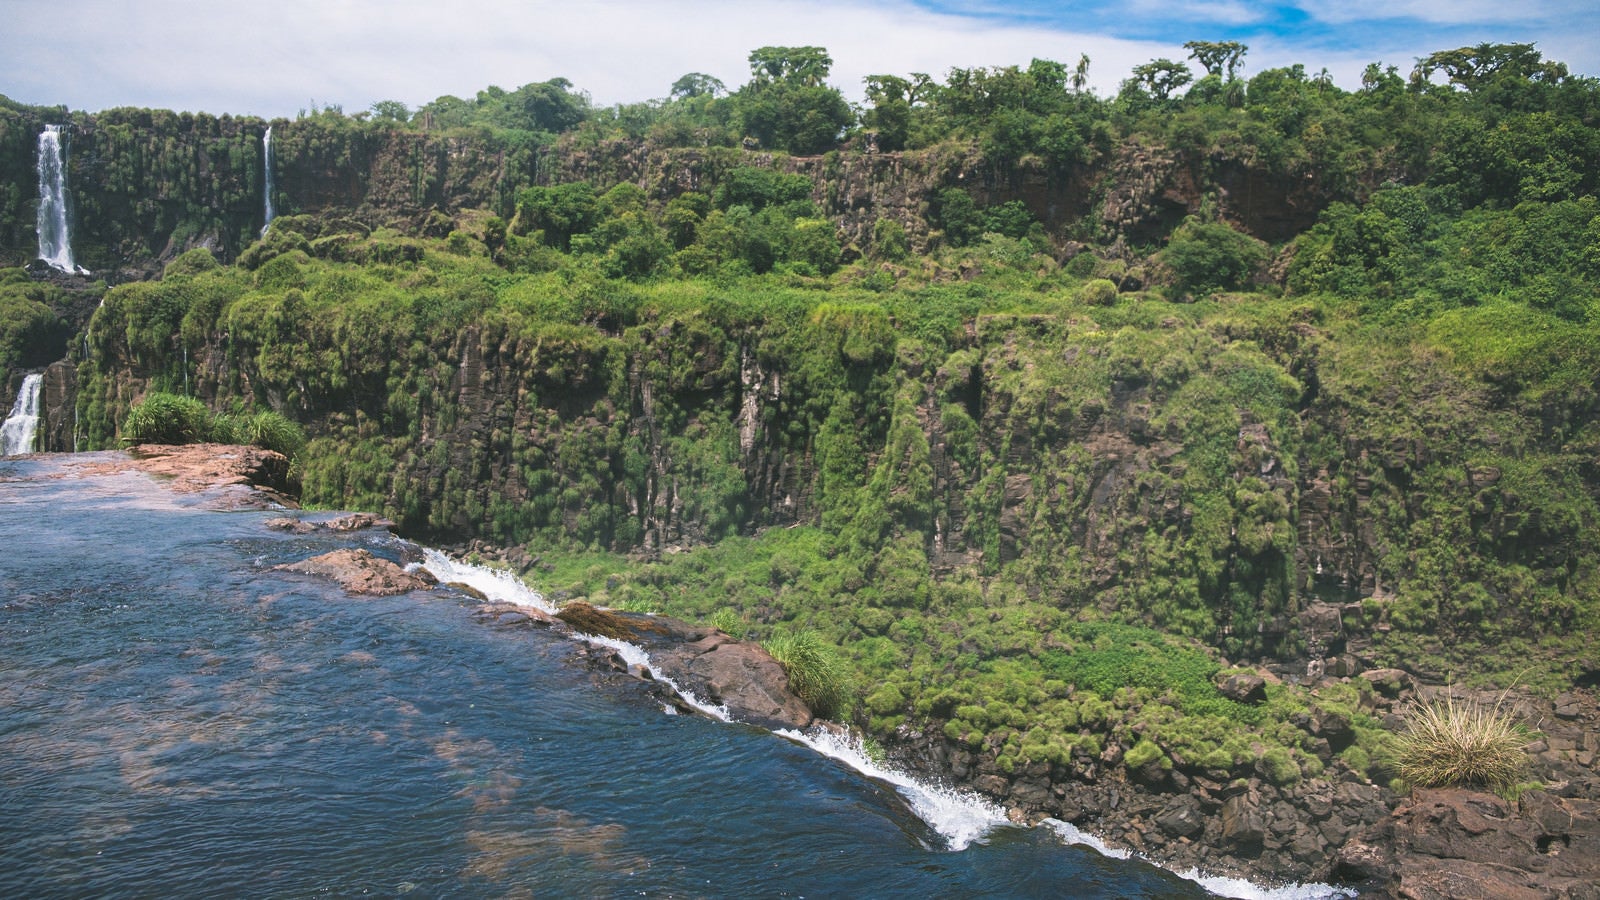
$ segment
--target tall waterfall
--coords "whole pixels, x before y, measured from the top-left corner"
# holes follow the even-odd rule
[[[10,414],[0,427],[0,455],[7,456],[32,453],[39,415],[39,402],[42,374],[31,374],[26,376]]]
[[[271,144],[272,128],[268,125],[263,138],[264,164],[264,223],[261,233],[264,237],[275,215],[273,200],[274,189],[273,166],[273,153]]]
[[[67,202],[65,153],[62,146],[61,125],[46,125],[38,140],[38,154],[37,169],[39,184],[39,201],[36,223],[40,258],[54,268],[67,273],[80,272],[74,262],[71,251]]]

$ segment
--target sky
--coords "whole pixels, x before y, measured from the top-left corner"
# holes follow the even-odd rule
[[[1089,55],[1091,89],[1110,96],[1134,66],[1157,58],[1184,59],[1187,40],[1235,40],[1248,44],[1242,75],[1301,62],[1311,74],[1326,68],[1338,85],[1354,89],[1366,64],[1378,61],[1408,74],[1416,59],[1434,51],[1484,43],[1530,42],[1577,74],[1600,75],[1600,19],[1591,0],[1250,0],[822,0],[802,3],[777,0],[272,0],[250,4],[224,0],[0,0],[0,93],[18,102],[90,111],[131,106],[277,118],[335,105],[352,114],[386,99],[414,107],[446,94],[469,98],[491,84],[508,89],[563,76],[600,106],[662,98],[685,72],[707,72],[734,89],[749,79],[748,53],[764,45],[823,45],[835,61],[829,81],[860,103],[864,75],[926,72],[941,80],[951,67],[1025,65],[1035,57],[1075,64],[1080,54]]]

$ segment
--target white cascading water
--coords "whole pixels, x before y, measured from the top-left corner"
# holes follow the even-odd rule
[[[31,374],[26,376],[10,414],[0,426],[0,455],[8,456],[32,453],[39,417],[39,399],[42,380],[42,374]]]
[[[1001,807],[973,793],[933,785],[871,760],[858,738],[815,727],[804,733],[786,728],[775,733],[802,744],[873,779],[890,785],[906,800],[912,811],[945,839],[950,850],[960,852],[995,829],[1011,824]],[[556,608],[510,572],[459,562],[432,548],[425,548],[422,566],[442,582],[466,584],[492,600],[535,608],[553,614]],[[1326,900],[1356,896],[1353,891],[1324,884],[1293,885],[1266,887],[1240,879],[1209,876],[1193,870],[1176,873],[1219,896],[1249,900]],[[629,666],[641,666],[694,707],[723,722],[732,720],[726,708],[708,704],[669,680],[653,666],[646,651],[636,645],[611,638],[583,637],[586,642],[615,650]],[[1134,854],[1114,847],[1068,823],[1052,819],[1042,823],[1057,833],[1064,843],[1084,845],[1112,858],[1127,859]]]
[[[54,268],[66,273],[81,273],[73,259],[70,242],[66,181],[66,162],[61,139],[61,125],[47,125],[39,136],[37,170],[39,182],[39,201],[36,223],[40,258]]]
[[[460,583],[472,588],[491,600],[534,608],[553,615],[558,610],[538,592],[529,588],[512,573],[457,561],[432,548],[424,548],[424,561],[421,565],[442,583]],[[654,666],[645,650],[632,643],[606,637],[579,635],[584,642],[614,650],[629,667],[638,666],[648,671],[655,680],[664,684],[691,706],[705,714],[723,721],[731,721],[731,716],[725,707],[709,703],[678,685]]]
[[[892,785],[921,819],[945,838],[951,851],[961,851],[994,829],[1009,824],[1006,814],[1000,807],[972,793],[934,786],[873,761],[856,738],[823,729],[814,728],[804,733],[786,729],[775,733],[805,745],[825,756],[838,760],[870,778]]]
[[[273,200],[274,187],[273,168],[273,153],[271,144],[272,128],[268,125],[263,138],[264,166],[264,224],[260,234],[264,237],[275,215]]]

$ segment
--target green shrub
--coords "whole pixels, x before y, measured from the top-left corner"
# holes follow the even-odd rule
[[[776,635],[762,645],[783,666],[788,675],[791,689],[808,704],[816,715],[829,719],[842,712],[846,696],[846,670],[834,647],[824,642],[814,631],[801,631]]]
[[[1261,771],[1272,784],[1282,787],[1300,781],[1302,772],[1287,749],[1281,746],[1268,749],[1261,759]]]
[[[1170,768],[1171,764],[1159,746],[1150,740],[1141,738],[1126,754],[1123,761],[1125,766],[1130,770],[1137,770],[1153,762],[1161,760],[1163,768]]]
[[[1079,291],[1078,297],[1080,301],[1088,305],[1101,306],[1109,306],[1115,303],[1118,294],[1116,285],[1110,280],[1101,278],[1089,281]]]
[[[724,607],[716,611],[710,618],[710,624],[724,633],[736,638],[742,638],[746,630],[745,624],[735,609]]]
[[[142,402],[131,409],[123,424],[120,437],[126,444],[184,444],[204,441],[210,437],[211,425],[210,413],[199,400],[156,391],[148,395]]]
[[[1497,789],[1514,784],[1526,763],[1525,746],[1529,737],[1498,704],[1487,705],[1474,701],[1458,701],[1451,695],[1444,700],[1417,704],[1408,711],[1405,729],[1398,738],[1396,749],[1398,775],[1406,782],[1416,787],[1470,786]]]
[[[305,449],[306,437],[300,426],[274,411],[263,411],[255,414],[244,423],[243,434],[245,441],[253,445],[278,452],[291,459],[296,457]]]

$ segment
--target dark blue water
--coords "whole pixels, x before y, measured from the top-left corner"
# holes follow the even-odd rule
[[[1204,897],[1197,885],[1137,861],[1115,860],[1061,841],[1048,829],[999,828],[957,853],[892,788],[794,743],[747,726],[668,714],[633,681],[590,671],[575,661],[573,645],[544,632],[498,630],[472,620],[472,599],[445,590],[383,599],[355,599],[307,577],[270,572],[269,566],[322,552],[351,539],[288,537],[262,528],[263,513],[208,511],[186,505],[139,475],[56,479],[82,458],[38,457],[0,462],[0,897],[254,896],[801,897]]]

